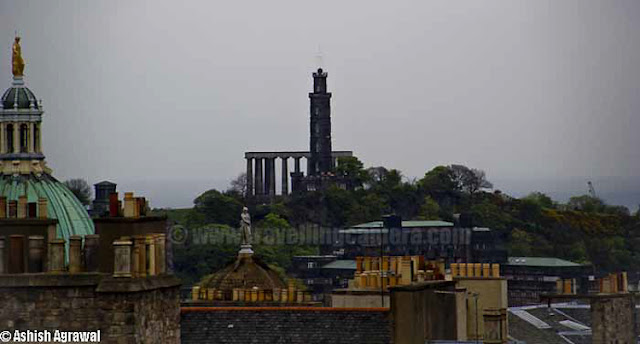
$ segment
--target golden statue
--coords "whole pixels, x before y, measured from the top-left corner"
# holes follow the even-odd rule
[[[16,36],[13,44],[12,51],[12,70],[14,77],[19,77],[23,76],[24,69],[25,67],[25,63],[23,59],[21,54],[20,37]]]

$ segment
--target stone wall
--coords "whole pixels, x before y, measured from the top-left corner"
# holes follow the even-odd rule
[[[592,338],[592,343],[597,344],[622,343],[636,343],[635,336],[635,328],[634,313],[635,305],[633,295],[629,294],[613,294],[595,297],[591,299]]]
[[[225,344],[244,344],[248,343],[261,344],[281,343],[286,344],[386,344],[391,343],[391,322],[388,309],[374,308],[351,308],[285,307],[195,307],[181,309],[181,343],[186,344],[214,343]]]
[[[102,343],[180,343],[179,283],[175,277],[167,275],[136,279],[118,279],[102,274],[32,274],[0,275],[0,330],[43,330],[88,331],[101,330]]]

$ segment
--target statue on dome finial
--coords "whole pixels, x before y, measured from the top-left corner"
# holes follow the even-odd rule
[[[253,253],[251,242],[252,242],[251,223],[251,218],[247,207],[243,207],[240,223],[240,227],[242,236],[241,249],[239,252],[240,256],[250,257]]]
[[[242,232],[242,244],[245,245],[251,245],[251,220],[249,212],[247,207],[244,207],[242,211],[240,224]]]
[[[20,41],[20,37],[16,35],[15,40],[12,47],[12,70],[14,77],[22,77],[25,67],[25,63],[22,57],[21,50]]]

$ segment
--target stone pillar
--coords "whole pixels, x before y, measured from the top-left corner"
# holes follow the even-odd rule
[[[256,158],[255,161],[255,196],[259,196],[264,194],[263,181],[263,159],[259,158]]]
[[[139,235],[134,237],[135,241],[135,247],[134,249],[137,254],[137,273],[136,277],[146,277],[147,267],[146,269],[147,264],[146,255],[146,237],[143,235]]]
[[[43,272],[44,254],[44,237],[35,235],[36,236],[28,236],[28,245],[29,249],[28,256],[28,273],[34,273]]]
[[[49,241],[48,254],[48,268],[49,272],[54,273],[60,273],[64,271],[65,253],[65,239],[54,239]]]
[[[133,247],[132,245],[131,258],[131,271],[132,277],[139,277],[140,275],[139,269],[140,261],[140,247],[134,236],[132,240]],[[123,237],[122,240],[128,240],[131,238],[127,237]]]
[[[246,191],[246,196],[250,198],[253,194],[253,159],[251,158],[246,158],[246,186],[247,190]]]
[[[99,268],[99,259],[98,255],[99,249],[99,235],[85,235],[84,252],[84,265],[87,272],[97,272]]]
[[[41,219],[45,219],[48,217],[47,210],[47,206],[48,202],[46,198],[39,198],[38,201],[38,218]]]
[[[162,274],[166,273],[166,253],[165,234],[156,234],[155,237],[156,243],[155,241],[156,255],[155,261],[156,263],[156,274]]]
[[[33,142],[34,132],[34,124],[33,122],[29,122],[28,125],[28,133],[27,137],[28,143],[28,152],[30,153],[34,153],[34,146]]]
[[[17,212],[17,218],[23,219],[27,217],[27,206],[28,208],[27,196],[23,195],[18,197]]]
[[[276,197],[275,196],[276,182],[275,161],[276,163],[275,158],[269,158],[270,162],[269,185],[269,196],[272,198]]]
[[[129,240],[117,240],[113,242],[114,250],[114,270],[113,277],[120,278],[128,278],[132,277],[131,270],[131,250],[132,242]]]
[[[282,195],[284,196],[288,194],[288,189],[289,191],[288,184],[289,182],[288,178],[289,174],[288,169],[288,157],[283,157],[281,158],[282,162],[282,174],[281,178],[282,186],[281,184]]]
[[[14,139],[13,143],[14,149],[13,148],[14,153],[19,153],[21,144],[20,137],[20,123],[16,122],[17,123],[13,123],[13,135]]]
[[[153,235],[147,235],[145,239],[146,256],[147,262],[146,267],[147,265],[147,276],[156,276],[156,272],[155,253],[156,255],[155,246],[155,241]]]
[[[5,253],[4,255],[5,249],[5,238],[4,236],[0,236],[0,274],[4,274],[6,272],[5,263]]]
[[[294,160],[295,161],[294,168],[294,172],[296,173],[300,173],[300,163],[301,157],[295,157]]]
[[[69,237],[69,273],[77,273],[81,272],[81,257],[82,241],[82,237],[78,235],[73,235]]]

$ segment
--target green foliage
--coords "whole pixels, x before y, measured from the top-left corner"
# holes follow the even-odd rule
[[[352,186],[355,188],[361,187],[370,180],[370,176],[368,172],[364,169],[363,163],[356,157],[338,157],[338,165],[336,168],[336,174],[342,176],[349,177],[352,181]]]
[[[237,226],[243,205],[236,198],[222,193],[214,189],[212,189],[199,196],[194,200],[194,210],[205,218],[203,220],[206,224],[213,223],[225,224],[231,226]]]
[[[379,167],[366,169],[356,157],[340,158],[336,174],[353,178],[353,188],[346,190],[338,187],[312,192],[293,194],[272,204],[258,205],[251,209],[254,225],[254,234],[264,240],[254,245],[255,252],[264,262],[282,271],[290,267],[292,256],[318,254],[318,247],[301,245],[281,239],[298,235],[294,229],[311,224],[331,228],[340,228],[381,219],[383,214],[396,213],[406,220],[416,219],[453,221],[454,214],[460,214],[473,226],[488,227],[507,239],[506,245],[511,256],[552,256],[578,262],[592,263],[596,268],[606,270],[631,270],[640,265],[640,215],[631,216],[626,208],[608,205],[599,199],[588,196],[573,197],[567,204],[557,204],[548,196],[539,192],[534,192],[520,199],[513,198],[498,191],[486,192],[492,186],[482,171],[460,165],[438,166],[425,173],[424,177],[417,181],[406,180],[398,170]],[[170,219],[194,228],[219,223],[216,235],[229,236],[240,235],[236,228],[243,203],[241,175],[227,193],[209,189],[195,200],[193,209],[165,210]],[[218,270],[235,257],[239,241],[233,243],[223,242],[203,245],[186,244],[176,250],[177,271],[189,281]]]
[[[439,213],[440,215],[440,207],[436,201],[429,196],[425,196],[424,201],[420,209],[420,213],[419,214],[418,219],[425,220],[439,220],[440,218]]]

